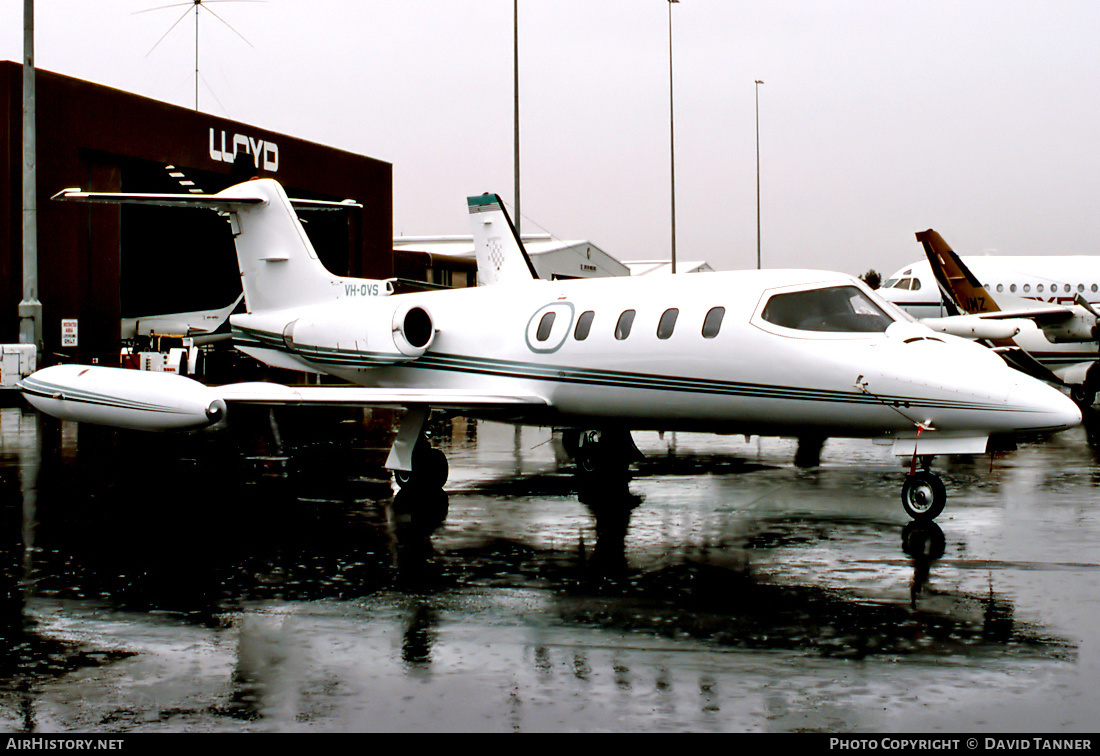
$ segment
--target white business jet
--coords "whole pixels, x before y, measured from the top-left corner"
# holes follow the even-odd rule
[[[849,275],[816,271],[764,270],[687,276],[538,281],[498,196],[484,195],[468,199],[482,287],[396,294],[388,281],[336,277],[321,265],[280,185],[267,179],[238,184],[214,196],[95,194],[66,189],[57,199],[204,206],[225,214],[235,239],[247,312],[231,316],[236,347],[268,365],[341,377],[353,385],[342,387],[244,383],[213,387],[184,377],[96,366],[58,365],[39,371],[21,382],[25,397],[39,410],[64,419],[151,430],[199,428],[220,422],[234,403],[385,406],[406,409],[387,462],[400,485],[439,489],[447,479],[447,459],[424,441],[424,424],[433,410],[528,424],[586,430],[577,468],[613,476],[626,463],[630,429],[683,430],[759,435],[863,437],[892,442],[895,453],[913,459],[901,493],[905,510],[915,519],[933,519],[945,505],[944,483],[927,469],[932,454],[983,454],[997,441],[1079,425],[1082,413],[1062,392],[1009,368],[992,352],[974,343],[934,332],[914,322]]]
[[[1040,257],[960,258],[937,232],[931,229],[915,234],[927,254],[923,265],[911,265],[894,275],[880,291],[883,297],[909,312],[932,329],[983,340],[1017,368],[1055,384],[1069,387],[1073,396],[1082,406],[1091,406],[1100,387],[1100,364],[1097,360],[1100,335],[1100,313],[1094,303],[1100,300],[1100,257]]]

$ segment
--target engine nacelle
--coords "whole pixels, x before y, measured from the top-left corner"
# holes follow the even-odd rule
[[[19,386],[29,403],[40,411],[63,420],[150,431],[190,430],[211,426],[226,416],[226,404],[213,390],[195,380],[178,375],[99,366],[57,365],[36,372],[21,381]]]
[[[1050,343],[1063,343],[1093,341],[1097,340],[1097,318],[1089,312],[1075,312],[1072,318],[1067,319],[1055,324],[1042,324],[1042,331]]]
[[[421,357],[434,341],[435,331],[433,320],[427,310],[419,305],[402,305],[395,311],[392,322],[392,331],[394,344],[402,354],[414,359]]]
[[[282,327],[282,340],[290,352],[319,366],[349,364],[349,359],[364,366],[393,364],[417,359],[431,347],[436,331],[432,317],[423,305],[399,302],[394,308],[394,298],[387,298],[369,306],[343,306],[306,313]]]
[[[962,315],[940,318],[924,318],[920,322],[933,330],[968,339],[988,339],[995,340],[1012,338],[1025,329],[1025,323],[1019,319],[1003,320],[985,319],[978,316]]]

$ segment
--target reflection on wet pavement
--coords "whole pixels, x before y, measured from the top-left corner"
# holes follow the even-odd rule
[[[957,712],[978,683],[996,700],[1019,701],[1021,673],[1056,692],[1046,714],[1057,727],[1083,727],[1095,710],[1094,681],[1098,566],[1096,514],[1090,506],[1100,481],[1096,457],[1083,439],[1058,438],[1001,458],[955,462],[943,467],[952,497],[938,525],[910,525],[899,505],[900,466],[867,443],[828,441],[819,466],[794,467],[794,441],[638,434],[645,457],[628,484],[579,490],[547,431],[456,420],[438,424],[435,438],[452,460],[448,490],[427,498],[393,491],[383,467],[391,424],[343,412],[253,416],[219,433],[152,436],[61,424],[8,408],[0,411],[0,574],[2,578],[0,724],[11,731],[114,730],[509,730],[614,729],[821,730],[890,729],[902,711],[929,730],[949,728],[919,691]]]

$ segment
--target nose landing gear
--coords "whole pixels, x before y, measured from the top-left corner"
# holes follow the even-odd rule
[[[907,514],[914,520],[920,522],[929,522],[933,520],[943,511],[946,501],[946,489],[941,479],[926,469],[911,471],[904,481],[901,494],[902,505]]]

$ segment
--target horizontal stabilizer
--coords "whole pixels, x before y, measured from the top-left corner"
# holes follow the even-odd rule
[[[125,204],[173,207],[202,207],[218,210],[230,210],[240,207],[263,204],[267,202],[267,198],[260,194],[240,194],[230,197],[219,195],[151,193],[91,192],[73,188],[64,189],[53,196],[52,200],[107,204]]]
[[[54,195],[51,199],[58,201],[69,201],[90,203],[146,205],[173,207],[196,207],[217,210],[229,210],[233,208],[266,203],[268,199],[260,194],[229,197],[219,194],[210,195],[198,194],[97,192],[84,191],[77,188],[66,188]],[[363,207],[360,203],[347,199],[340,201],[332,201],[291,198],[290,202],[296,210],[340,210]]]

